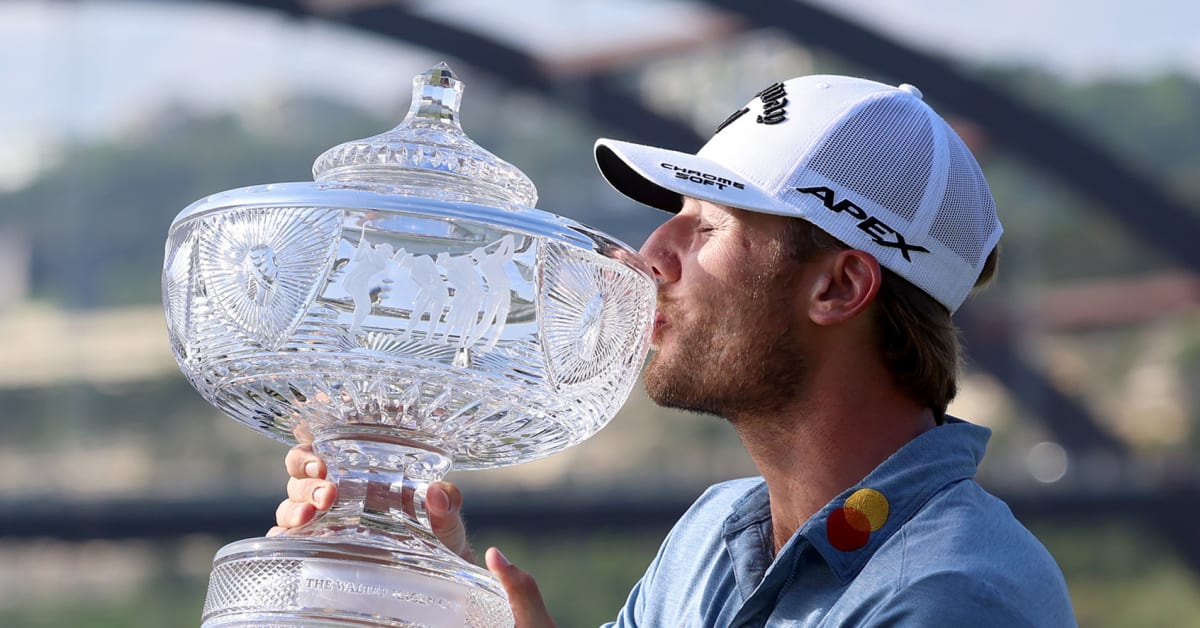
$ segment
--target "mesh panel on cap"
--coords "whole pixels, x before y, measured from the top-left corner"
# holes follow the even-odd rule
[[[960,256],[973,268],[979,268],[983,257],[991,252],[981,250],[998,225],[993,200],[982,172],[959,137],[952,130],[946,129],[949,148],[949,167],[946,192],[930,229],[930,235]]]
[[[919,208],[929,176],[933,154],[933,141],[929,117],[917,101],[905,98],[889,98],[869,101],[834,130],[815,151],[807,167],[884,207],[911,223]],[[892,141],[880,142],[880,137],[886,137]]]

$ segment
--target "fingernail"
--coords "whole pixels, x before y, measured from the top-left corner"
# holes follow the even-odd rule
[[[314,491],[313,496],[313,500],[317,502],[323,502],[325,498],[328,494],[328,487],[319,487]]]
[[[427,500],[430,506],[436,509],[447,513],[451,512],[451,505],[447,494],[441,490],[435,488],[427,492]]]
[[[500,563],[502,567],[507,567],[511,565],[511,563],[498,548],[493,548]]]
[[[318,477],[320,470],[320,464],[316,461],[309,461],[305,466],[305,473],[310,477]]]

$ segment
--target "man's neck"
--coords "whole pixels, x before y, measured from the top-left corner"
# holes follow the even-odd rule
[[[744,445],[767,484],[770,500],[775,551],[779,550],[800,526],[838,494],[856,484],[892,454],[918,435],[936,426],[932,412],[890,388],[870,393],[851,391],[842,395],[833,394],[805,395],[804,403],[796,403],[770,416],[738,416],[731,419]]]

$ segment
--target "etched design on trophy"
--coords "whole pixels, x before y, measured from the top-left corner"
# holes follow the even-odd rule
[[[372,288],[371,280],[378,275],[387,271],[396,253],[390,244],[371,245],[367,242],[364,229],[351,262],[351,268],[347,273],[344,280],[345,287],[352,299],[354,306],[352,324],[348,333],[355,335],[360,334],[363,321],[371,310],[380,290]],[[402,247],[400,253],[405,252]]]
[[[582,256],[567,246],[549,245],[546,255],[555,259],[545,264],[546,271],[539,296],[542,315],[542,325],[548,371],[559,386],[576,386],[620,368],[620,361],[629,357],[628,347],[639,341],[640,330],[624,323],[653,307],[645,293],[637,290],[638,276],[629,273],[620,262],[605,259],[600,263]]]
[[[514,255],[514,238],[507,234],[492,244],[477,247],[465,254],[457,255],[441,252],[436,256],[409,253],[404,247],[396,249],[388,242],[373,244],[368,241],[364,227],[342,283],[353,304],[352,320],[348,332],[352,337],[364,334],[364,324],[375,307],[383,305],[407,313],[407,322],[402,335],[404,340],[411,340],[420,327],[424,329],[415,337],[427,344],[446,345],[462,349],[471,349],[487,337],[483,352],[492,350],[503,333],[512,301],[509,271]]]
[[[454,295],[446,300],[448,306],[452,301],[455,306],[447,310],[441,337],[446,344],[451,344],[450,338],[453,333],[459,338],[457,345],[462,348],[470,345],[469,335],[474,320],[478,315],[483,298],[482,288],[477,284],[477,276],[472,262],[466,256],[453,256],[445,252],[437,254],[436,263],[445,274],[447,281]]]
[[[191,237],[193,229],[187,228],[173,235],[179,243],[176,247],[167,247],[171,254],[164,266],[163,296],[168,315],[167,321],[169,338],[176,352],[181,358],[186,359],[190,353],[185,340],[188,335],[185,327],[190,315],[193,291],[191,283],[195,249],[195,240]]]
[[[405,340],[411,340],[413,332],[416,328],[418,323],[424,318],[428,320],[428,326],[424,334],[426,338],[431,337],[433,329],[440,317],[444,304],[442,293],[444,288],[438,268],[430,256],[413,256],[408,265],[409,275],[416,285],[417,290],[410,316],[410,324],[405,328],[404,335]]]
[[[484,352],[492,350],[499,338],[511,307],[512,299],[507,270],[513,258],[514,248],[512,235],[505,235],[500,240],[495,251],[489,254],[483,246],[475,249],[468,255],[480,270],[484,280],[485,301],[481,316],[473,336],[477,338],[490,337],[488,342],[483,348]]]
[[[268,350],[274,350],[291,334],[315,299],[333,262],[338,238],[342,228],[342,211],[322,208],[283,208],[273,207],[235,210],[204,220],[200,226],[204,233],[200,239],[198,266],[207,283],[209,295],[229,319]]]

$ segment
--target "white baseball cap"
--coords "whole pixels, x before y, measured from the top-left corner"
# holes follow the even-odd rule
[[[601,173],[615,189],[640,203],[678,213],[683,195],[742,209],[803,218],[851,247],[871,253],[884,266],[915,285],[954,312],[967,297],[1002,232],[988,185],[973,155],[952,128],[922,100],[921,92],[911,85],[892,86],[852,77],[817,75],[796,78],[769,86],[723,123],[696,155],[604,138],[595,143],[595,157]]]

